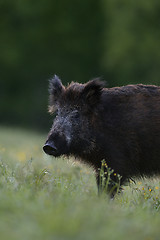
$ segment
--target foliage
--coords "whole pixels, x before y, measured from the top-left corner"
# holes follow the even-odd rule
[[[47,80],[55,74],[59,75],[62,79],[64,84],[71,81],[75,81],[84,82],[95,77],[101,76],[108,82],[108,86],[121,85],[129,83],[154,83],[159,84],[159,77],[160,47],[159,43],[160,33],[159,25],[160,17],[159,11],[160,7],[160,1],[143,1],[112,0],[102,1],[90,0],[86,1],[82,0],[73,1],[41,0],[37,1],[25,0],[9,1],[11,0],[0,0],[0,30],[1,34],[0,43],[0,63],[1,67],[0,76],[0,94],[1,98],[0,109],[0,116],[1,122],[10,124],[25,125],[29,127],[40,128],[45,128],[51,126],[46,114],[47,106],[47,90],[48,84]]]
[[[18,123],[22,125],[45,127],[49,122],[46,115],[48,94],[47,90],[48,86],[48,78],[52,77],[56,72],[66,82],[74,80],[83,81],[100,74],[98,63],[99,47],[101,39],[101,28],[102,17],[100,13],[100,5],[96,0],[80,1],[76,1],[71,0],[69,5],[67,1],[61,1],[41,0],[37,1],[25,0],[11,1],[7,0],[0,3],[0,12],[1,20],[0,29],[1,33],[0,46],[1,56],[0,54],[1,74],[1,95],[3,99],[0,106],[0,117],[3,122],[7,120],[10,124]]]
[[[160,20],[160,16],[159,12],[160,8],[160,1],[146,1],[142,0],[138,1],[116,0],[108,0],[103,2],[107,11],[106,17],[107,27],[105,30],[104,41],[104,52],[102,64],[107,71],[110,77],[109,82],[113,85],[123,85],[129,83],[136,83],[159,84],[160,82],[159,61],[160,63],[160,48],[159,44],[160,32],[158,24]]]
[[[1,238],[4,240],[13,239],[17,240],[22,239],[39,240],[44,239],[48,240],[53,239],[93,239],[129,239],[133,240],[142,239],[159,239],[160,210],[159,206],[160,190],[159,179],[147,180],[137,180],[137,184],[130,182],[130,185],[126,186],[121,194],[117,194],[115,198],[111,200],[104,196],[98,197],[94,174],[92,169],[73,160],[60,158],[56,159],[48,157],[42,153],[41,147],[43,144],[45,136],[26,131],[22,131],[15,129],[0,128],[1,135],[0,136],[0,226]]]

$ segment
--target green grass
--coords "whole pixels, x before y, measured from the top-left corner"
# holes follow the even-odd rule
[[[160,188],[159,179],[153,179],[137,180],[136,185],[132,182],[127,186],[124,187],[123,193],[116,196],[114,200],[109,200],[106,195],[97,196],[97,190],[93,170],[87,166],[80,164],[72,159],[62,158],[54,159],[43,154],[42,149],[46,136],[26,131],[15,129],[1,128],[0,129],[0,239],[5,240],[15,239],[16,240],[50,240],[54,239],[58,240],[77,239],[88,240],[92,239],[109,240],[115,239],[122,240],[143,239],[147,240],[160,239]]]

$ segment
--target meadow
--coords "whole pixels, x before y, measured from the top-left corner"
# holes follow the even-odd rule
[[[63,158],[56,159],[45,155],[42,150],[43,145],[47,135],[24,130],[0,127],[0,238],[3,240],[37,240],[62,240],[75,239],[92,240],[97,239],[101,240],[106,239],[129,240],[156,240],[160,239],[160,184],[158,178],[150,179],[136,179],[136,183],[131,180],[128,185],[124,186],[123,190],[121,194],[117,194],[115,198],[110,200],[105,193],[98,197],[96,184],[93,169],[73,159]]]

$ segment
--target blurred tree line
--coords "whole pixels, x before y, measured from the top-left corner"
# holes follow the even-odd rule
[[[51,125],[51,118],[47,115],[48,87],[48,79],[52,77],[55,73],[60,76],[64,84],[73,81],[85,82],[92,78],[100,76],[107,81],[109,87],[131,83],[160,84],[160,1],[140,0],[131,1],[123,0],[72,0],[68,1],[64,0],[0,0],[0,94],[1,98],[0,105],[0,124],[15,124],[19,126],[29,126],[27,127],[46,129]]]

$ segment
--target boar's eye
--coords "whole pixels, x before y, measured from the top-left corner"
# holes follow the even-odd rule
[[[79,112],[78,111],[74,111],[74,115],[73,113],[74,118],[77,118],[75,119],[79,118]]]
[[[79,118],[79,113],[77,111],[75,114],[75,118]]]

